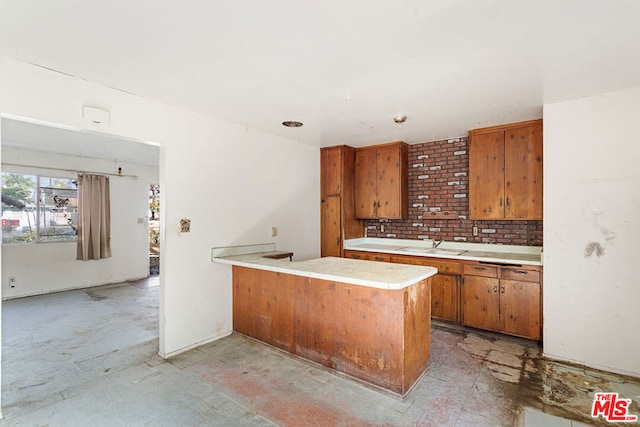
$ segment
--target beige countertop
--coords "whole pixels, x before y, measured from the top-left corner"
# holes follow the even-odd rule
[[[542,247],[534,246],[522,246],[457,242],[442,242],[434,252],[432,240],[418,240],[383,238],[359,238],[345,240],[344,249],[351,250],[388,253],[393,254],[478,261],[502,264],[533,265],[542,265]]]
[[[212,261],[214,262],[258,269],[339,282],[384,289],[402,289],[434,275],[438,272],[436,268],[430,267],[387,263],[331,257],[326,257],[300,261],[291,261],[287,258],[283,259],[273,259],[264,257],[278,252],[272,244],[212,248]]]

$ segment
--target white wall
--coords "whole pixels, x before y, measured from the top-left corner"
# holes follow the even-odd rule
[[[231,332],[231,282],[230,267],[211,263],[210,247],[275,241],[277,248],[292,250],[298,259],[319,256],[319,148],[247,129],[243,126],[224,122],[19,62],[3,59],[0,65],[0,113],[160,143],[160,184],[162,189],[160,351],[162,357],[175,354],[198,344],[224,336]],[[97,106],[111,111],[111,125],[94,124],[81,119],[81,105]],[[192,233],[179,234],[178,225],[181,218],[191,218]],[[278,226],[279,234],[274,239],[269,236],[270,225]]]
[[[606,370],[640,376],[640,341],[637,334],[640,321],[640,276],[637,268],[640,233],[640,136],[637,125],[640,114],[640,88],[544,106],[545,189],[544,234],[544,353],[549,357],[578,363]]]
[[[111,236],[112,258],[96,261],[76,261],[76,242],[6,245],[2,254],[2,295],[3,299],[120,282],[148,277],[148,250],[149,246],[148,223],[138,224],[137,219],[148,217],[148,203],[149,183],[158,182],[158,168],[118,163],[125,175],[137,175],[137,179],[126,177],[110,177],[111,212]],[[61,155],[5,146],[2,151],[2,161],[6,163],[110,173],[116,170],[113,161],[85,158],[69,155]],[[3,166],[3,171],[10,172],[41,174],[50,176],[75,178],[76,174],[54,170],[47,170],[10,166]],[[15,277],[16,288],[9,288],[8,277]]]

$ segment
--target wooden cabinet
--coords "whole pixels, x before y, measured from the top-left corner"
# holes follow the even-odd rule
[[[479,264],[465,264],[461,293],[462,307],[462,323],[467,326],[490,330],[537,340],[541,340],[541,300],[540,267],[516,267],[490,266]]]
[[[542,120],[530,121],[469,131],[470,138],[469,147],[469,198],[471,219],[510,219],[542,220],[543,199],[542,194],[543,187],[542,176],[543,167]]]
[[[542,266],[521,266],[497,264],[490,264],[473,261],[390,254],[375,252],[351,250],[344,250],[344,257],[358,259],[417,265],[430,266],[438,269],[438,275],[432,276],[431,293],[431,315],[434,319],[461,324],[471,327],[498,332],[541,341],[542,333]]]
[[[459,323],[460,319],[459,312],[459,296],[462,265],[458,262],[451,260],[436,260],[432,258],[413,256],[391,255],[391,262],[398,263],[428,266],[434,267],[438,269],[438,275],[432,276],[431,299],[431,312],[432,318],[446,321]]]
[[[355,189],[354,185],[355,173],[355,148],[342,145],[320,149],[321,163],[321,256],[331,256],[342,257],[344,239],[364,237],[364,226],[361,220],[355,218]]]
[[[408,145],[402,142],[395,142],[387,144],[358,148],[355,157],[355,214],[357,218],[369,219],[374,218],[402,219],[408,217]]]

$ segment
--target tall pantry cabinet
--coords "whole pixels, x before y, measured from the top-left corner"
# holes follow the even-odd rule
[[[364,222],[355,218],[355,149],[345,145],[321,148],[321,257],[329,256],[342,257],[344,239],[364,237]]]

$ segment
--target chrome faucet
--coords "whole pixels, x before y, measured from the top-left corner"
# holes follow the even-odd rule
[[[432,241],[433,245],[433,249],[439,248],[438,247],[439,245],[444,242],[444,239],[443,239],[439,241],[433,240]]]

